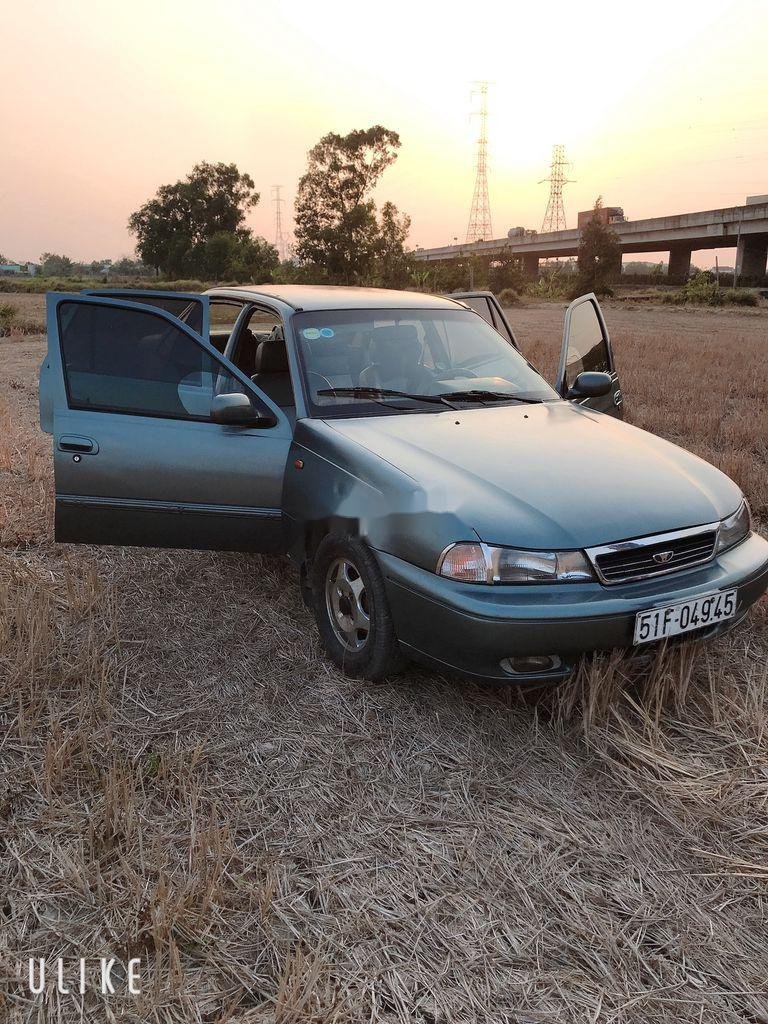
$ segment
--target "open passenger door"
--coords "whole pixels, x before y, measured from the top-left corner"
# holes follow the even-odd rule
[[[566,310],[559,366],[555,388],[564,398],[581,372],[594,372],[607,373],[611,378],[611,390],[599,397],[578,398],[579,404],[619,418],[623,418],[623,399],[608,332],[598,301],[594,293],[589,293],[574,300]]]

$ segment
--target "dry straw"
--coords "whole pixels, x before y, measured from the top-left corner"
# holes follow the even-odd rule
[[[283,562],[239,555],[56,547],[50,542],[51,486],[46,441],[35,432],[34,377],[42,346],[18,341],[1,351],[0,548],[0,1021],[310,1024],[519,1022],[763,1022],[768,1020],[768,759],[766,755],[768,620],[764,603],[737,632],[707,648],[669,648],[639,668],[609,654],[588,664],[557,693],[523,695],[419,673],[376,686],[346,679],[320,655],[313,627]],[[765,476],[755,475],[767,434],[752,434],[743,422],[765,422],[765,340],[739,323],[738,346],[716,346],[703,334],[660,334],[652,318],[619,342],[631,415],[739,470],[755,506],[765,511]],[[141,957],[141,995],[57,994],[52,983],[41,998],[25,990],[27,957]],[[683,367],[671,399],[662,370],[672,358]],[[638,370],[640,356],[660,368],[650,388]]]

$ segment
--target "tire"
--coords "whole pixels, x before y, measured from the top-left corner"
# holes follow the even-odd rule
[[[322,643],[334,663],[348,675],[378,681],[401,668],[402,660],[387,599],[382,575],[374,556],[361,540],[347,536],[328,535],[320,542],[311,566],[312,604]]]

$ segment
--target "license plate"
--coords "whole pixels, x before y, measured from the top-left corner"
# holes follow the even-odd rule
[[[706,627],[733,617],[736,611],[737,601],[737,590],[731,590],[688,601],[638,613],[635,620],[634,644],[642,644]]]

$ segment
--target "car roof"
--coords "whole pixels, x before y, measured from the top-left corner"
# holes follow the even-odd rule
[[[454,308],[461,304],[450,298],[426,293],[375,288],[321,285],[264,284],[209,289],[205,294],[212,296],[229,296],[248,297],[256,301],[260,298],[276,300],[302,311],[332,310],[362,308],[411,308],[415,309]]]

